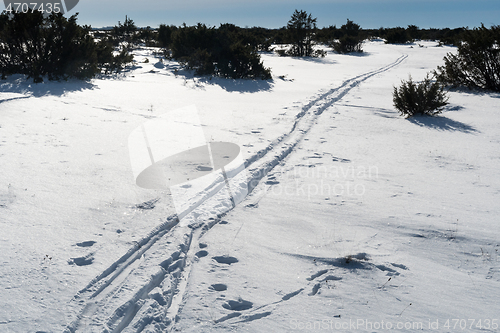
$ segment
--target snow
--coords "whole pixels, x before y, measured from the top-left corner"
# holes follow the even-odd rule
[[[364,55],[340,55],[332,53],[321,59],[285,58],[263,52],[264,65],[273,68],[273,81],[224,80],[193,77],[173,61],[161,61],[150,48],[136,50],[136,65],[124,74],[96,79],[88,83],[75,81],[32,84],[16,76],[0,83],[0,254],[0,332],[200,332],[385,331],[496,331],[500,322],[500,264],[497,257],[500,246],[500,169],[499,94],[457,90],[449,92],[450,104],[439,117],[403,119],[392,105],[392,88],[410,75],[418,81],[442,62],[443,55],[456,49],[422,41],[423,48],[372,41],[364,44]],[[238,145],[246,167],[228,166],[229,184],[225,184],[222,172],[169,190],[148,190],[136,186],[129,151],[129,136],[140,126],[194,105],[207,142],[230,142]],[[228,197],[237,198],[234,209]]]

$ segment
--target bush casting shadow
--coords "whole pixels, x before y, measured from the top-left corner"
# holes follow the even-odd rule
[[[500,32],[500,26],[493,26],[489,29],[483,25],[480,27],[465,31],[463,35],[465,41],[459,44],[457,54],[448,53],[444,58],[445,63],[444,66],[438,66],[436,73],[437,78],[443,83],[455,87],[464,86],[470,88],[476,88],[500,92],[500,50],[498,47]]]
[[[27,79],[32,79],[34,83],[41,83],[46,79],[53,81],[61,79],[65,80],[74,78],[88,80],[103,72],[110,73],[120,71],[124,65],[131,62],[133,58],[125,48],[118,55],[114,55],[114,49],[110,41],[106,39],[96,40],[92,34],[89,26],[80,26],[76,23],[77,19],[77,13],[68,19],[60,13],[44,16],[40,11],[15,13],[10,14],[5,11],[0,14],[0,72],[2,80],[14,74],[25,74]]]

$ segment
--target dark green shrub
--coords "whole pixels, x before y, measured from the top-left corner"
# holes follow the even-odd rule
[[[406,29],[401,27],[396,27],[398,28],[387,29],[385,35],[386,43],[391,44],[404,44],[412,41]]]
[[[42,77],[47,76],[49,80],[55,80],[71,78],[88,79],[104,70],[118,70],[122,66],[124,61],[131,61],[130,55],[123,53],[116,57],[112,55],[113,49],[106,39],[96,43],[90,32],[91,28],[87,26],[82,27],[76,24],[76,14],[67,19],[61,14],[53,14],[45,17],[41,12],[36,11],[32,13],[28,11],[27,13],[19,13],[9,14],[5,12],[0,15],[0,70],[3,78],[12,74],[23,74],[37,83],[43,81]]]
[[[410,41],[412,41],[422,39],[423,34],[421,30],[415,25],[408,25],[406,31]]]
[[[273,43],[282,45],[283,44],[291,44],[292,42],[288,33],[286,26],[284,27],[279,28],[281,29],[276,30],[274,34],[273,35]]]
[[[271,48],[274,37],[274,32],[269,29],[259,27],[245,28],[237,28],[237,33],[239,37],[239,41],[244,44],[250,46],[254,49],[258,51],[271,52]]]
[[[137,40],[141,43],[144,43],[145,46],[152,47],[157,46],[156,40],[158,39],[157,36],[157,32],[149,26],[146,26],[148,27],[138,29],[137,38],[136,36]]]
[[[450,29],[443,29],[439,35],[437,39],[443,44],[449,45],[453,45],[458,47],[461,43],[463,39],[463,35],[466,30],[465,28],[457,28],[452,30]]]
[[[342,36],[338,40],[334,40],[331,45],[334,50],[339,53],[346,54],[344,53],[362,52],[362,46],[363,38],[361,32],[361,27],[357,24],[352,21],[348,20],[346,24],[341,26]]]
[[[168,25],[161,24],[159,27],[157,36],[157,40],[160,47],[165,48],[170,48],[173,40],[172,38],[173,32],[177,31],[177,27],[172,25],[166,26]]]
[[[319,54],[314,52],[313,43],[314,45],[313,38],[316,27],[317,18],[312,18],[312,16],[305,11],[301,11],[295,10],[287,25],[287,38],[292,46],[287,51],[285,55],[301,57],[309,57],[316,56]],[[319,55],[321,55],[320,51]]]
[[[277,52],[279,56],[284,57],[282,56],[287,56],[287,50],[283,49],[278,49],[277,51],[276,49],[276,54]]]
[[[317,29],[315,34],[314,36],[314,40],[319,43],[327,45],[331,44],[333,40],[338,39],[340,39],[344,34],[341,29],[337,28],[334,24],[333,26],[325,27],[321,29]]]
[[[395,108],[404,116],[408,118],[415,115],[428,115],[432,116],[440,113],[447,104],[448,99],[443,87],[439,82],[431,80],[428,74],[423,81],[419,83],[414,83],[410,75],[409,81],[403,81],[400,87],[394,87],[393,94],[393,100]]]
[[[448,53],[444,58],[445,64],[437,68],[436,75],[439,81],[446,85],[485,89],[500,92],[500,26],[492,26],[490,30],[483,25],[481,27],[463,32],[463,42],[459,45],[457,54]]]
[[[114,40],[114,45],[117,46],[122,45],[129,49],[133,49],[134,45],[138,40],[138,36],[137,31],[138,29],[133,20],[126,16],[123,24],[119,21],[117,26],[114,26],[111,32]]]
[[[334,50],[339,53],[344,54],[356,52],[359,53],[363,52],[362,49],[362,41],[355,37],[346,35],[338,40],[333,42],[332,43],[331,45]]]
[[[172,42],[171,47],[172,53],[172,57],[178,60],[188,69],[194,69],[197,75],[212,75],[227,78],[233,78],[270,79],[271,75],[270,70],[264,67],[255,48],[248,43],[243,43],[240,29],[233,25],[229,24],[221,25],[219,29],[209,28],[203,24],[198,25],[189,27],[185,26],[179,28],[172,35]]]
[[[133,55],[129,53],[127,49],[124,48],[116,55],[113,54],[115,49],[112,42],[109,38],[102,38],[95,44],[95,49],[97,57],[97,65],[100,69],[99,72],[104,71],[105,74],[122,71],[126,64],[133,62]]]

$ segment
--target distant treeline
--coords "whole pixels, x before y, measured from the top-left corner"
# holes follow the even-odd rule
[[[451,45],[458,46],[464,39],[464,32],[470,29],[464,27],[452,29],[448,28],[437,29],[437,28],[424,29],[411,25],[405,28],[401,27],[372,29],[359,28],[359,35],[363,40],[375,38],[379,38],[384,39],[386,43],[393,44],[402,44],[409,43],[420,40],[430,40],[440,42],[444,45]],[[260,27],[247,27],[245,28],[234,26],[235,28],[244,39],[260,51],[271,51],[271,46],[277,44],[292,44],[294,41],[286,26],[278,29],[272,29]],[[137,36],[137,40],[143,42],[147,42],[149,46],[153,46],[168,47],[172,41],[172,33],[186,26],[182,26],[166,25],[162,24],[159,28],[142,28],[138,29],[143,35],[145,30],[149,30],[150,39],[141,38],[140,32]],[[316,28],[312,30],[313,41],[319,44],[329,45],[334,40],[339,40],[349,34],[347,30],[334,25],[328,27],[320,28]],[[228,25],[226,24],[220,26],[223,27]]]
[[[0,16],[0,73],[3,79],[12,74],[23,74],[37,82],[41,82],[45,76],[50,80],[68,79],[72,77],[87,79],[99,74],[117,72],[133,61],[132,49],[143,46],[156,47],[166,58],[178,60],[185,68],[194,70],[197,75],[209,75],[233,79],[245,78],[256,79],[271,79],[271,69],[263,67],[259,52],[276,52],[282,56],[309,57],[324,57],[327,51],[321,45],[333,48],[333,52],[342,53],[362,52],[363,40],[382,37],[387,43],[403,44],[419,40],[434,40],[444,44],[461,46],[470,39],[471,30],[466,28],[448,29],[421,29],[414,25],[393,28],[365,29],[349,20],[339,27],[335,25],[323,28],[316,27],[316,19],[304,11],[295,10],[286,26],[278,29],[269,29],[260,27],[244,28],[229,24],[222,24],[218,27],[211,27],[204,24],[175,26],[162,24],[156,30],[150,27],[138,28],[129,16],[110,29],[92,29],[88,26],[79,26],[76,22],[78,16],[74,15],[68,19],[60,14],[45,16],[40,12],[14,13],[3,12]],[[493,37],[492,48],[498,49],[500,38]]]

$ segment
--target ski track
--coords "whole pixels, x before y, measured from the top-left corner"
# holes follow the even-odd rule
[[[66,327],[65,332],[141,332],[145,329],[156,331],[167,331],[175,322],[182,303],[183,293],[187,285],[190,269],[195,257],[194,250],[190,251],[193,239],[197,240],[221,219],[233,206],[224,202],[221,189],[225,187],[225,182],[218,179],[209,186],[196,198],[192,198],[187,210],[177,215],[169,216],[164,223],[160,224],[81,290],[77,294],[72,301],[77,303],[82,309],[71,324]],[[278,138],[245,161],[245,169],[250,176],[239,184],[241,189],[247,188],[249,194],[271,170],[288,156],[314,125],[317,118],[332,105],[344,97],[351,90],[367,79],[387,71],[403,62],[409,56],[403,55],[390,64],[346,80],[341,85],[320,94],[303,107],[297,115],[291,130]],[[219,322],[237,318],[241,322],[247,322],[268,316],[270,311],[248,317],[241,317],[237,314],[219,319]],[[197,209],[203,210],[205,214],[190,223],[178,223],[185,218],[190,218]],[[300,293],[302,289],[284,296],[278,303],[286,301]],[[244,169],[228,170],[228,177],[233,178]],[[327,272],[319,272],[312,280]]]

